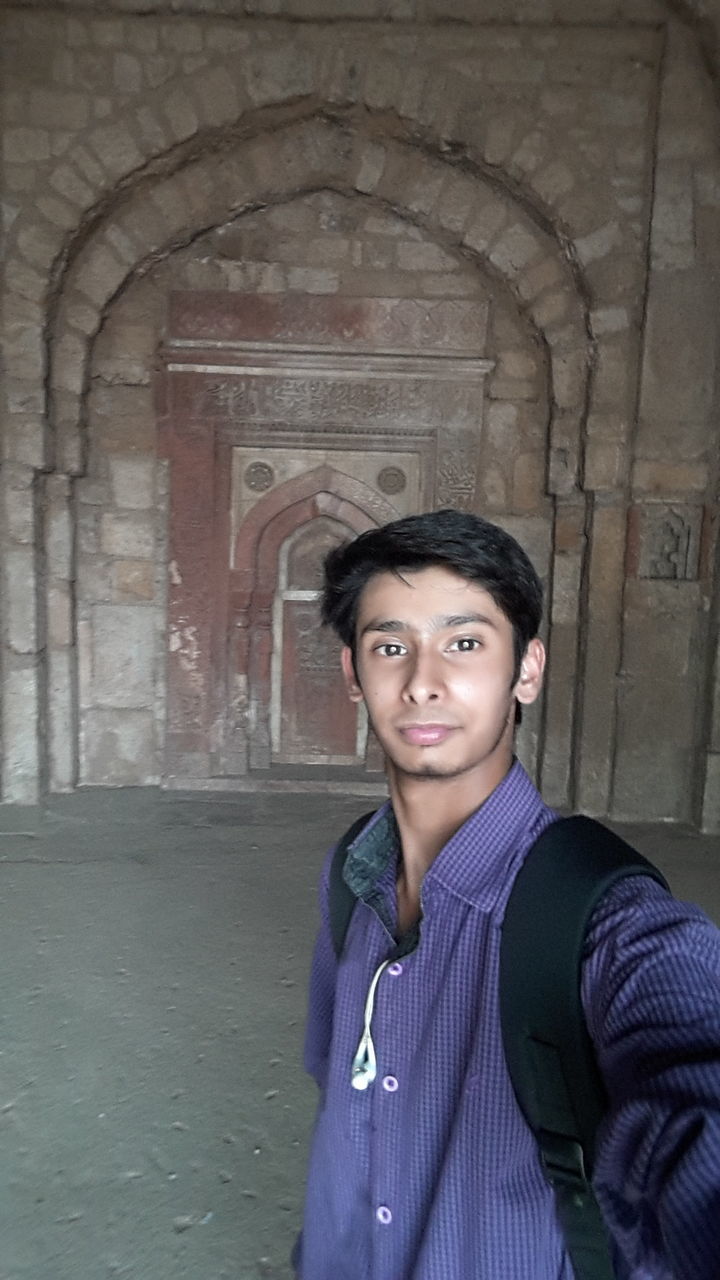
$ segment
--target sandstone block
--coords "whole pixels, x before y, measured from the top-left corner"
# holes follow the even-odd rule
[[[58,197],[46,195],[38,198],[37,205],[43,215],[48,221],[64,230],[68,230],[75,227],[77,223],[77,209]]]
[[[195,79],[195,87],[200,109],[200,118],[209,125],[216,127],[236,121],[240,112],[240,102],[235,81],[223,66],[210,71],[205,71]]]
[[[549,452],[548,463],[548,492],[559,497],[567,496],[573,494],[576,488],[577,481],[578,459],[576,447],[559,446],[552,446]]]
[[[36,536],[36,521],[34,487],[34,469],[17,462],[9,462],[4,465],[2,473],[5,525],[7,536],[16,542],[32,544]]]
[[[632,480],[634,493],[641,494],[670,496],[705,491],[709,478],[707,465],[701,462],[691,462],[637,459],[634,464]]]
[[[6,161],[24,164],[50,159],[50,136],[47,129],[27,126],[20,126],[7,129],[3,139],[3,156]]]
[[[701,830],[705,833],[711,834],[720,833],[720,752],[709,752],[706,758],[706,773],[703,793],[701,823]]]
[[[68,17],[65,26],[67,45],[72,48],[85,47],[89,42],[90,38],[88,22],[76,17]]]
[[[519,295],[524,301],[529,302],[536,298],[546,289],[551,290],[561,284],[565,287],[573,287],[570,278],[566,276],[557,258],[549,255],[540,261],[526,268],[517,275],[515,282],[515,287]]]
[[[96,127],[89,135],[89,143],[95,153],[99,157],[106,172],[115,179],[125,176],[141,165],[143,158],[134,139],[126,126],[120,122]]]
[[[337,292],[339,287],[339,277],[337,271],[327,269],[303,268],[289,268],[287,275],[289,289],[314,294],[333,294]]]
[[[518,512],[533,512],[543,510],[546,500],[545,486],[546,474],[546,461],[544,452],[527,452],[518,454],[513,467],[512,485],[513,509]]]
[[[583,404],[588,374],[588,354],[583,348],[572,352],[554,353],[552,359],[552,377],[553,397],[560,408],[564,410],[577,408]]]
[[[266,50],[255,52],[242,61],[247,95],[255,107],[290,98],[306,96],[316,88],[317,69],[314,56],[309,47],[299,48],[295,41],[287,44],[280,44]]]
[[[445,179],[444,167],[438,164],[432,165],[428,162],[424,166],[415,180],[409,179],[403,193],[403,207],[412,213],[427,216],[434,207],[439,195]]]
[[[37,668],[34,660],[23,659],[19,660],[8,657],[4,665],[2,688],[3,750],[2,766],[3,800],[21,804],[37,804],[39,785],[39,769],[38,708],[39,697]]]
[[[417,271],[445,271],[457,269],[459,264],[456,258],[446,252],[438,245],[431,242],[401,242],[397,246],[397,259],[398,265],[402,270]]]
[[[474,274],[461,274],[435,273],[431,275],[424,275],[419,278],[420,293],[424,297],[453,298],[473,297],[479,295],[478,280]]]
[[[43,386],[39,383],[37,378],[25,379],[8,378],[5,383],[5,401],[8,414],[14,417],[41,414],[45,411],[45,395]]]
[[[441,225],[456,234],[460,234],[466,225],[476,202],[477,196],[477,182],[462,174],[453,174],[450,178],[447,177],[436,201],[435,213]]]
[[[573,171],[563,160],[555,159],[533,174],[531,181],[534,188],[547,204],[553,206],[559,198],[567,194],[573,189],[576,180]]]
[[[553,625],[577,624],[578,608],[582,585],[582,558],[576,554],[559,554],[554,557],[553,572],[553,586],[551,607]]]
[[[153,458],[136,454],[124,457],[117,455],[109,459],[111,489],[114,502],[118,507],[142,510],[152,509],[154,505],[154,485],[155,463]]]
[[[77,575],[76,586],[77,598],[80,605],[103,603],[116,603],[113,587],[113,574],[115,561],[108,557],[79,552],[77,558]]]
[[[572,295],[565,291],[560,290],[544,293],[531,304],[530,313],[536,325],[542,330],[555,325],[561,324],[567,317],[572,299]]]
[[[207,30],[205,42],[208,50],[220,52],[226,55],[232,52],[238,52],[246,50],[251,42],[251,37],[247,30],[238,27],[232,23],[218,24],[212,26]]]
[[[43,300],[47,287],[47,278],[46,273],[39,273],[23,262],[16,260],[11,260],[7,263],[5,275],[5,285],[9,295],[16,294],[20,297],[35,301]],[[12,297],[8,296],[5,306],[12,315],[13,303]]]
[[[579,261],[585,265],[598,259],[606,257],[622,244],[622,231],[617,221],[612,221],[583,236],[575,241],[575,246]]]
[[[571,504],[564,502],[557,504],[555,527],[555,549],[557,553],[565,553],[570,552],[578,554],[582,553],[586,542],[585,527],[585,507],[582,503]]]
[[[83,389],[86,352],[86,339],[68,330],[53,347],[52,364],[52,382],[54,387],[80,395]]]
[[[112,571],[113,594],[118,603],[130,600],[152,601],[155,594],[155,567],[151,561],[122,560],[113,562]]]
[[[92,697],[94,705],[107,708],[152,707],[154,698],[155,656],[155,613],[149,607],[130,605],[98,605],[92,609]]]
[[[161,46],[177,53],[188,54],[199,52],[203,49],[203,34],[202,27],[195,22],[178,19],[161,24],[159,35]]]
[[[502,230],[498,238],[493,244],[488,254],[490,261],[501,271],[513,276],[539,257],[542,252],[542,246],[536,234],[520,224],[516,223]]]
[[[142,710],[106,711],[91,710],[82,717],[81,740],[81,782],[88,785],[125,786],[156,784],[159,780],[154,724],[151,712]]]
[[[138,514],[127,515],[109,512],[104,512],[101,518],[100,537],[100,550],[105,554],[126,559],[153,559],[155,544],[154,522],[150,516]]]
[[[77,501],[82,504],[97,506],[105,506],[109,504],[108,486],[104,481],[94,477],[86,476],[75,481],[74,491]]]
[[[109,224],[105,230],[105,238],[112,250],[121,260],[129,265],[136,265],[139,255],[139,248],[136,242],[130,238],[122,228],[116,224]]]
[[[7,644],[15,654],[32,654],[38,651],[38,640],[35,594],[36,584],[35,551],[32,545],[15,545],[5,550],[4,617]]]
[[[715,283],[704,268],[697,267],[689,271],[652,274],[650,283],[642,376],[641,413],[646,420],[683,422],[708,420],[713,411],[713,393],[717,354],[717,296]]]
[[[45,272],[51,267],[61,247],[58,229],[44,221],[27,226],[18,233],[18,246],[27,262]]]
[[[173,237],[183,228],[187,227],[188,221],[188,213],[182,186],[179,180],[174,178],[170,178],[154,185],[150,191],[150,199],[160,211],[166,227],[166,234]]]
[[[615,406],[629,416],[634,413],[637,351],[636,343],[629,347],[625,341],[614,343],[606,341],[598,345],[596,366],[593,379],[593,402],[598,409],[603,410]]]
[[[491,379],[488,386],[488,394],[492,399],[499,400],[519,401],[520,400],[529,401],[537,399],[538,392],[534,381],[505,378],[496,374]]]
[[[506,208],[501,201],[492,197],[485,202],[472,219],[469,226],[463,234],[463,242],[470,248],[480,253],[486,253],[492,240],[506,224],[507,216]]]
[[[673,270],[691,267],[694,262],[694,218],[693,195],[690,164],[681,161],[673,162],[665,161],[657,166],[655,182],[655,195],[651,231],[651,253],[653,263],[658,270]]]
[[[49,179],[50,185],[70,203],[81,209],[87,208],[92,204],[94,197],[93,190],[74,168],[63,162],[55,168]]]
[[[121,262],[103,243],[95,243],[83,259],[79,261],[74,277],[74,288],[81,294],[88,298],[99,307],[103,306],[124,280],[128,273],[127,263]]]
[[[146,105],[138,108],[134,115],[135,127],[142,146],[150,153],[162,152],[168,149],[172,141],[171,132],[167,122],[161,121],[158,115]]]
[[[627,307],[610,307],[598,308],[592,312],[590,317],[592,330],[595,337],[626,331],[630,326],[631,320]]]
[[[106,180],[105,172],[95,155],[85,147],[78,144],[73,147],[72,156],[73,163],[80,173],[93,187],[97,192],[104,187]]]
[[[19,325],[7,332],[2,341],[2,349],[5,359],[5,367],[12,369],[15,381],[38,384],[44,378],[45,364],[41,336],[36,327],[31,325]]]
[[[196,110],[193,102],[184,91],[175,88],[164,97],[162,107],[176,141],[183,141],[192,136],[197,132],[199,122]]]
[[[384,56],[371,59],[368,64],[364,84],[363,97],[369,108],[377,110],[395,106],[399,91],[399,77],[397,61],[389,56]]]
[[[490,165],[501,165],[505,163],[511,154],[515,144],[517,133],[517,125],[511,114],[507,113],[489,120],[486,127],[483,148],[484,157]]]
[[[549,141],[545,133],[538,129],[534,129],[524,137],[509,159],[508,166],[512,170],[518,171],[524,176],[532,175],[539,166],[547,157]]]
[[[125,38],[125,25],[121,18],[97,18],[92,20],[90,27],[92,42],[100,48],[112,48],[121,47]]]
[[[47,637],[49,645],[56,648],[72,645],[72,602],[70,588],[68,582],[50,584],[47,594]]]
[[[387,157],[386,149],[381,145],[374,143],[368,143],[364,147],[359,157],[359,165],[355,180],[355,185],[359,191],[367,193],[375,190],[383,175]]]
[[[516,404],[498,401],[489,403],[487,410],[487,430],[488,442],[495,448],[509,453],[513,452],[517,439],[517,431],[519,412]]]
[[[76,776],[75,745],[76,741],[76,730],[73,693],[73,658],[70,649],[49,650],[47,657],[48,703],[48,722],[47,735],[49,782],[51,792],[65,792],[73,789]]]
[[[100,514],[94,507],[82,505],[78,508],[76,519],[76,539],[77,549],[81,554],[96,555],[100,549],[99,541],[100,537]]]
[[[627,448],[616,441],[593,438],[587,441],[585,454],[584,473],[584,486],[587,490],[596,491],[616,492],[621,488],[627,465]]]
[[[167,237],[167,228],[159,210],[146,199],[129,205],[118,217],[118,223],[128,237],[138,245],[138,260],[164,245]]]
[[[46,466],[47,446],[47,425],[45,417],[28,413],[15,416],[7,425],[2,437],[3,459],[34,467],[42,467]]]
[[[89,98],[84,94],[53,89],[37,89],[31,91],[29,105],[29,117],[34,124],[55,130],[62,129],[74,132],[86,127],[90,119]]]

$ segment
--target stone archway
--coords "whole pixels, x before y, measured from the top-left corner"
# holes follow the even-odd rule
[[[576,501],[578,466],[583,450],[582,429],[589,355],[586,324],[579,295],[576,308],[569,308],[560,283],[573,277],[564,249],[502,190],[478,174],[460,173],[441,159],[426,153],[421,155],[393,137],[380,142],[323,117],[278,129],[263,138],[264,173],[285,176],[289,165],[305,167],[303,190],[333,189],[399,212],[477,265],[512,293],[518,307],[539,330],[549,363],[553,411],[549,434],[550,490]],[[139,192],[121,203],[109,224],[101,226],[68,271],[65,290],[57,313],[51,365],[52,404],[66,466],[75,471],[83,463],[83,407],[87,351],[93,333],[121,286],[113,276],[108,297],[98,297],[96,282],[97,253],[133,219],[133,226],[143,225],[142,210],[150,195]],[[279,204],[289,195],[286,186],[266,181],[248,201],[246,166],[250,170],[259,142],[255,139],[240,147],[229,177],[226,156],[223,161],[222,180],[214,181],[212,157],[193,163],[179,176],[161,180],[162,194],[153,197],[170,204],[168,183],[191,182],[195,191],[193,215],[201,227],[217,224],[243,207],[253,208],[259,201]],[[96,320],[82,341],[68,329],[68,322],[81,304],[88,313],[90,292],[94,292]],[[568,745],[573,731],[572,719],[555,714],[556,740]],[[558,674],[563,686],[573,676],[576,641],[569,640],[565,668]],[[142,272],[159,252],[151,237],[134,270]],[[422,182],[435,198],[426,208],[414,193]],[[55,686],[51,719],[62,704],[62,689]],[[458,224],[457,203],[461,196],[467,208],[461,228]],[[408,163],[418,168],[414,186],[408,187]],[[242,184],[233,193],[228,190],[233,174],[242,176]],[[568,621],[571,633],[577,634],[577,613]],[[172,253],[176,239],[170,239],[163,252]],[[200,192],[205,193],[206,208],[199,210]],[[551,707],[554,696],[552,684],[547,699]],[[409,193],[415,207],[406,208]],[[64,779],[56,778],[55,785],[67,785]]]

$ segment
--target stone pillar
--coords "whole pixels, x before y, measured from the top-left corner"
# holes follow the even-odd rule
[[[71,479],[63,474],[44,477],[44,531],[46,572],[47,672],[47,740],[49,785],[51,791],[67,791],[73,788],[77,776],[76,747],[77,737],[75,683],[73,535]]]
[[[32,467],[17,463],[4,463],[1,479],[5,550],[2,587],[3,609],[2,631],[3,651],[2,704],[2,799],[17,803],[37,803],[40,787],[40,750],[39,731],[40,685],[40,643],[37,605],[38,581],[36,546],[37,523],[35,474]]]

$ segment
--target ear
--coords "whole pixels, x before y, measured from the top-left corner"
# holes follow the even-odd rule
[[[525,705],[533,703],[537,698],[541,690],[545,661],[545,650],[541,641],[536,637],[530,641],[521,662],[520,675],[514,689],[514,695],[519,702]]]
[[[359,702],[363,700],[363,694],[355,673],[353,662],[351,648],[344,646],[341,652],[341,662],[345,683],[350,700],[354,702]]]

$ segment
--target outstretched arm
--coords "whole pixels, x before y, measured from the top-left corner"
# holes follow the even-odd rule
[[[717,1280],[720,1275],[720,933],[697,908],[678,902],[647,877],[630,877],[614,888],[595,912],[587,941],[582,982],[583,1004],[610,1099],[610,1109],[600,1133],[593,1182],[610,1229],[624,1258],[633,1267],[656,1267],[658,1274],[672,1273],[676,1280]]]

